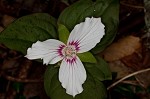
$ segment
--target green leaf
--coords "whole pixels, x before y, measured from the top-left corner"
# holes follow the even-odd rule
[[[70,32],[74,27],[75,25],[85,20],[86,17],[90,17],[93,16],[97,17],[102,14],[105,9],[107,8],[108,4],[107,2],[94,2],[91,0],[79,0],[79,1],[75,3],[69,7],[64,10],[59,17],[58,21],[60,24],[64,24],[69,30]]]
[[[62,24],[58,24],[58,30],[59,36],[59,40],[65,43],[66,45],[67,43],[67,42],[69,35],[70,34],[68,29],[63,25]]]
[[[21,90],[22,92],[24,88],[24,84],[19,82],[14,82],[13,85],[13,89],[19,93]]]
[[[138,98],[135,93],[135,90],[132,88],[134,87],[128,84],[121,84],[117,86],[113,89],[114,91],[115,92],[120,95],[125,96],[129,99],[137,99]]]
[[[118,0],[97,0],[94,2],[91,0],[79,0],[79,1],[70,6],[63,11],[60,16],[58,20],[58,21],[60,24],[64,24],[69,30],[70,32],[75,26],[75,25],[80,23],[84,21],[86,17],[101,17],[103,22],[105,26],[105,35],[101,41],[101,42],[97,44],[97,46],[93,50],[92,52],[96,54],[97,53],[103,50],[107,45],[111,43],[115,36],[117,29],[118,24],[119,8],[118,4],[119,4]]]
[[[148,86],[147,91],[149,94],[150,92],[150,86]]]
[[[101,58],[97,56],[96,59],[97,57],[97,63],[94,64],[86,63],[84,65],[87,71],[88,73],[89,71],[89,75],[90,74],[96,79],[100,81],[109,80],[113,79],[112,78],[111,72],[107,63]]]
[[[17,93],[14,98],[15,99],[25,99],[27,98],[23,95],[19,93]]]
[[[43,13],[36,13],[38,14],[34,14],[22,17],[18,19],[7,27],[0,35],[0,43],[1,43],[5,44],[8,48],[16,50],[21,52],[25,54],[28,47],[29,47],[35,42],[39,40],[42,41],[52,38],[57,38],[57,27],[56,20],[54,18],[47,14]]]
[[[83,89],[84,89],[82,93],[77,95],[73,98],[73,97],[67,94],[66,95],[66,90],[63,88],[62,88],[61,84],[58,79],[58,68],[54,68],[53,66],[48,66],[48,67],[45,73],[44,78],[44,84],[45,90],[48,96],[52,99],[93,99],[91,98],[96,99],[106,99],[106,89],[102,83],[102,82],[97,81],[93,79],[93,77],[88,74],[87,73],[87,78],[84,84],[83,85]]]
[[[97,46],[91,51],[96,54],[97,53],[105,49],[105,47],[109,45],[114,39],[117,32],[119,21],[119,0],[112,0],[112,1],[105,11],[104,12],[101,17],[102,17],[102,21],[105,25],[105,33],[106,33],[99,44],[97,44]]]
[[[77,53],[78,56],[82,62],[96,63],[97,62],[95,58],[92,53],[88,52],[84,52],[86,53]]]

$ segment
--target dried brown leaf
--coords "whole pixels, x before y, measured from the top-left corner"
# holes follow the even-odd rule
[[[103,53],[104,58],[105,60],[110,62],[111,61],[119,60],[120,59],[133,53],[138,49],[141,47],[140,38],[138,37],[132,36],[129,36],[125,37],[112,44],[107,48],[106,49]]]
[[[4,15],[2,19],[2,24],[6,27],[15,20],[15,18],[11,16],[5,15]]]
[[[142,62],[143,58],[142,57],[139,53],[134,53],[132,54],[127,56],[121,59],[122,62],[127,66],[131,68],[136,71],[139,70],[144,69]]]
[[[4,28],[0,26],[0,31],[1,33],[4,29]]]
[[[109,62],[109,65],[110,69],[112,72],[116,72],[117,74],[117,75],[116,79],[120,79],[120,78],[124,77],[132,72],[132,70],[126,66],[119,60],[117,61]]]
[[[14,68],[18,67],[20,63],[18,61],[20,60],[16,59],[5,59],[1,68],[3,70]]]

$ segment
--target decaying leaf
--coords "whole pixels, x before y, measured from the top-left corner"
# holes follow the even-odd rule
[[[0,26],[0,31],[1,33],[4,29],[4,28]]]
[[[126,56],[120,60],[128,67],[131,68],[135,71],[139,70],[144,69],[143,63],[142,60],[143,62],[143,58],[140,52],[136,53],[134,53],[130,55]]]
[[[142,52],[134,53],[131,55],[125,57],[120,60],[129,68],[133,70],[133,72],[134,72],[145,69],[150,67],[150,61],[149,63],[150,57],[149,58],[150,54],[150,53],[142,50]],[[142,87],[146,88],[150,86],[150,80],[149,75],[150,77],[150,72],[144,72],[142,73],[141,73],[137,75],[135,75],[136,80],[137,80]],[[143,52],[143,56],[142,54]]]
[[[126,37],[121,39],[114,43],[104,50],[103,55],[105,60],[110,62],[111,61],[119,60],[120,59],[131,54],[141,47],[140,38],[138,37],[132,36],[128,36]]]
[[[2,19],[2,24],[6,27],[15,20],[15,18],[11,16],[5,15],[4,15]]]
[[[135,76],[136,80],[139,82],[142,87],[147,88],[150,86],[150,79],[149,75],[150,77],[150,72],[146,72],[139,74]]]
[[[20,59],[6,59],[5,61],[4,59],[3,65],[1,67],[2,70],[4,70],[18,67],[20,65],[19,60]]]
[[[116,80],[117,79],[119,79],[128,75],[133,71],[129,68],[119,60],[116,61],[110,62],[109,61],[109,66],[111,71],[114,72],[118,73],[117,74]]]

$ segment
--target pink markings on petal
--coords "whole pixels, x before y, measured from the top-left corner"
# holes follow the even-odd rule
[[[74,58],[65,58],[65,59],[67,63],[72,64],[76,63],[76,57],[72,57]]]
[[[80,50],[79,43],[79,41],[71,41],[70,43],[69,41],[69,45],[74,46],[76,51],[76,52]]]
[[[64,45],[60,45],[57,51],[60,56],[63,57],[64,56],[63,51],[63,49],[67,46]]]

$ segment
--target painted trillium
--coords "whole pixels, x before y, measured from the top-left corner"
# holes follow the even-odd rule
[[[95,18],[91,17],[93,18],[87,18],[84,20],[86,21],[79,24],[77,24],[71,32],[68,39],[67,44],[64,44],[63,42],[53,39],[49,39],[45,41],[41,42],[42,41],[37,41],[37,42],[33,44],[31,48],[28,48],[26,57],[29,59],[36,59],[40,58],[43,59],[43,64],[54,64],[61,60],[62,60],[59,70],[59,80],[61,83],[62,87],[66,89],[66,93],[73,96],[73,97],[78,94],[82,92],[83,90],[82,84],[84,83],[87,77],[86,75],[86,71],[81,61],[77,55],[77,53],[83,53],[88,51],[95,47],[98,42],[100,42],[100,41],[104,34],[104,26],[101,21],[101,18]]]

